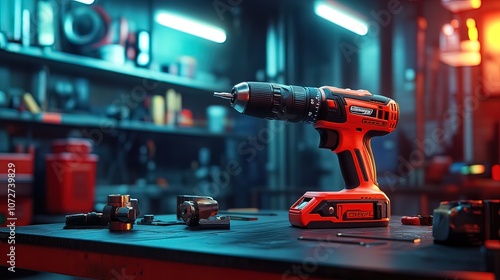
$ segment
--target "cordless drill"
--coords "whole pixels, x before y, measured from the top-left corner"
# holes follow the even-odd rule
[[[238,112],[260,118],[300,123],[311,123],[319,133],[320,137],[319,147],[329,149],[337,154],[345,184],[345,189],[333,192],[318,192],[308,191],[289,208],[289,220],[293,226],[309,228],[329,228],[352,227],[387,226],[390,219],[390,200],[378,187],[374,160],[370,142],[372,137],[385,135],[395,130],[399,117],[399,106],[394,100],[380,95],[372,95],[369,91],[345,89],[329,86],[317,87],[308,87],[259,82],[243,82],[234,86],[231,93],[221,92],[214,93],[215,96],[230,100],[231,104]]]

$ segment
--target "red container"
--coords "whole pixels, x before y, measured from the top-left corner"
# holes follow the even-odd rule
[[[52,146],[52,151],[54,154],[69,153],[84,155],[90,154],[92,150],[92,145],[90,141],[86,140],[71,138],[67,139],[65,139],[57,140],[53,141]]]
[[[52,148],[54,153],[46,155],[46,208],[48,213],[55,214],[62,214],[94,211],[96,171],[98,156],[91,153],[91,141],[84,139],[65,139],[54,141]]]

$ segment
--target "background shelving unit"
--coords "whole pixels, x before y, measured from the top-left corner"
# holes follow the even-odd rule
[[[235,24],[253,19],[255,10],[242,13],[227,13],[223,22],[213,9],[213,3],[199,0],[177,3],[152,0],[141,3],[133,0],[111,1],[95,1],[113,20],[120,18],[130,23],[129,35],[143,30],[150,33],[150,62],[147,68],[136,67],[132,60],[120,65],[98,58],[99,51],[95,45],[82,47],[69,44],[59,26],[55,28],[55,44],[44,48],[37,46],[37,22],[32,23],[30,46],[22,45],[18,39],[0,46],[0,91],[4,91],[9,99],[16,97],[16,104],[25,92],[30,92],[42,110],[38,113],[25,111],[22,107],[0,104],[0,138],[6,134],[8,146],[33,144],[36,151],[33,193],[36,214],[43,214],[45,163],[45,155],[50,152],[53,139],[72,137],[88,138],[94,142],[93,153],[99,155],[96,186],[96,195],[100,196],[107,193],[128,192],[143,196],[146,200],[165,199],[164,209],[171,209],[167,202],[177,194],[192,194],[195,187],[214,179],[210,178],[212,170],[226,170],[228,162],[236,160],[243,170],[251,166],[252,172],[230,177],[229,185],[219,191],[217,198],[222,207],[236,207],[230,196],[246,198],[244,194],[252,184],[262,185],[265,180],[258,170],[264,169],[265,150],[251,163],[237,149],[242,143],[249,150],[248,137],[254,137],[265,124],[263,120],[243,118],[228,106],[228,101],[213,97],[213,91],[229,91],[233,84],[254,77],[266,67],[265,47],[267,23]],[[167,28],[153,21],[158,10],[177,10],[190,16],[223,27],[228,33],[228,40],[223,44],[218,44]],[[170,88],[182,96],[182,107],[193,113],[193,126],[153,124],[150,110],[153,96],[166,96]],[[213,132],[208,129],[207,108],[212,105],[222,105],[228,107],[229,128],[221,132]],[[67,105],[56,87],[65,83],[86,92],[83,99],[75,89],[72,93],[77,105],[73,107]],[[49,0],[57,9],[53,17],[55,25],[62,23],[66,13],[79,3]],[[182,74],[180,57],[192,57],[196,62],[194,77],[175,75],[175,66],[179,67],[177,72]],[[137,107],[129,105],[123,98],[133,96],[135,89],[140,86],[146,97],[137,102]],[[27,0],[22,6],[36,16],[36,1]],[[0,13],[0,17],[10,19],[11,2]],[[165,189],[160,179],[168,181],[169,188]],[[0,30],[5,27],[10,33],[10,25],[0,25]],[[223,205],[227,196],[232,204]],[[156,153],[151,161],[150,148]],[[235,69],[236,59],[241,66]],[[254,34],[250,39],[246,34]]]
[[[29,112],[20,112],[10,109],[0,109],[0,121],[5,121],[26,123],[35,124],[44,124],[57,126],[80,127],[91,127],[98,128],[104,126],[108,129],[115,129],[129,131],[168,134],[173,134],[186,136],[205,137],[221,137],[219,138],[229,137],[237,139],[246,137],[243,135],[224,132],[213,132],[201,127],[183,127],[163,125],[157,125],[152,123],[132,120],[120,120],[83,114],[46,113],[38,113],[34,114]]]
[[[226,77],[216,81],[208,81],[174,75],[144,68],[139,68],[132,65],[126,65],[119,67],[110,62],[95,58],[54,51],[49,51],[34,47],[22,47],[16,44],[10,44],[5,48],[0,50],[0,62],[5,63],[14,63],[29,66],[30,68],[45,67],[59,71],[63,71],[69,75],[78,75],[91,79],[96,78],[109,81],[126,81],[127,85],[141,84],[145,79],[149,82],[157,82],[167,86],[193,91],[200,91],[209,92],[226,90],[231,87],[229,81]],[[185,127],[161,125],[135,120],[120,120],[84,113],[68,113],[46,112],[33,114],[29,112],[19,112],[15,110],[0,108],[0,121],[14,121],[77,127],[98,127],[104,125],[118,129],[148,132],[197,136],[220,137],[231,137],[231,133],[215,133],[200,127]]]
[[[121,79],[127,79],[130,84],[139,84],[143,79],[194,89],[209,91],[215,91],[226,90],[231,87],[228,79],[221,78],[220,80],[207,81],[179,76],[148,69],[135,67],[131,65],[118,66],[110,62],[99,59],[55,51],[45,50],[34,47],[22,47],[16,44],[10,44],[4,49],[0,49],[0,60],[33,65],[44,65],[51,68],[63,69],[70,73],[78,72],[80,75],[84,70],[85,76],[92,78],[97,77],[110,80]]]

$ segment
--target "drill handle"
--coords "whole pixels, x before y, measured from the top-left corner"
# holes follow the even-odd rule
[[[383,135],[383,133],[376,131],[372,131],[362,134],[358,132],[349,131],[349,128],[332,128],[328,122],[320,121],[316,123],[316,129],[320,136],[320,142],[319,147],[329,149],[336,153],[338,157],[342,174],[346,185],[346,189],[353,189],[358,187],[374,189],[379,187],[376,181],[376,171],[375,164],[370,142],[373,136]]]
[[[346,185],[346,189],[353,189],[359,187],[366,187],[370,188],[377,187],[375,165],[369,140],[364,140],[365,144],[359,148],[353,148],[341,151],[337,153],[342,174]]]

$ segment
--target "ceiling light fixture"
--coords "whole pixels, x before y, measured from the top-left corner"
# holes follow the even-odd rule
[[[186,33],[206,39],[218,43],[222,43],[226,41],[226,34],[224,30],[218,27],[212,26],[208,24],[196,21],[182,16],[176,15],[169,13],[163,12],[158,14],[156,18],[156,22],[167,27]]]
[[[74,0],[75,2],[79,2],[84,4],[89,5],[93,4],[95,1],[96,0]]]
[[[339,7],[335,7],[325,4],[317,4],[315,7],[315,14],[329,21],[350,31],[362,36],[368,34],[368,25],[361,20],[351,15],[349,15],[347,11],[343,10]]]

